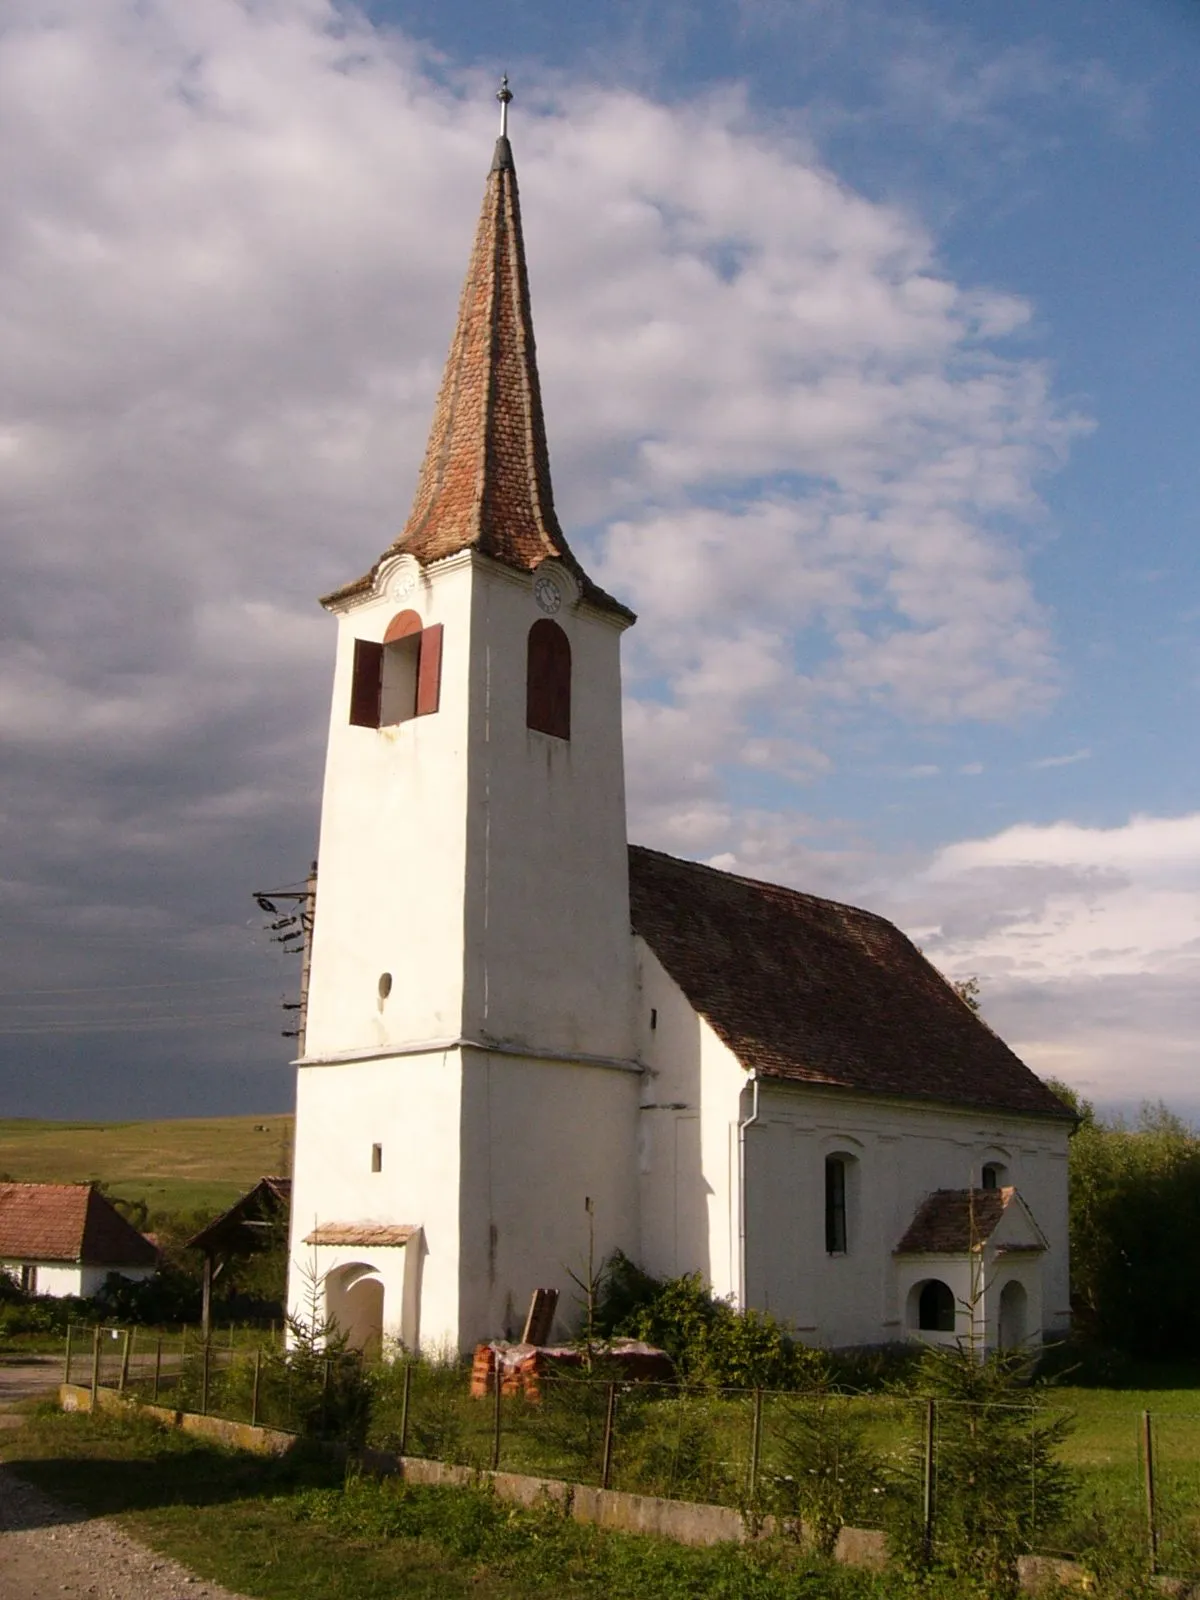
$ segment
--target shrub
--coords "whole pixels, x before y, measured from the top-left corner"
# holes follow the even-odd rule
[[[643,1339],[668,1352],[682,1381],[720,1387],[791,1389],[819,1387],[828,1383],[830,1370],[827,1355],[795,1342],[782,1322],[766,1311],[737,1310],[729,1300],[716,1297],[697,1272],[662,1281],[655,1279],[619,1253],[607,1265],[596,1322],[603,1332]]]

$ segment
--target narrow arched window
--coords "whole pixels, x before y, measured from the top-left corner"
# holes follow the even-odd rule
[[[847,1249],[848,1234],[847,1225],[847,1160],[840,1156],[828,1156],[825,1162],[825,1241],[827,1254],[844,1254]]]
[[[955,1330],[955,1306],[953,1294],[948,1285],[942,1280],[927,1280],[921,1287],[918,1302],[918,1330],[953,1334]]]
[[[434,714],[439,708],[443,625],[424,626],[418,614],[412,610],[399,613],[388,625],[381,643],[356,639],[352,678],[350,724],[376,728],[397,725],[419,716]]]
[[[571,650],[567,635],[558,624],[546,617],[533,623],[528,635],[527,652],[527,727],[566,740],[570,738],[571,716]]]
[[[983,1165],[981,1173],[981,1189],[994,1191],[1004,1187],[1006,1174],[1006,1170],[1000,1162],[988,1162]]]

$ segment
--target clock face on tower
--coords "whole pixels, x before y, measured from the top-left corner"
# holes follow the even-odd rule
[[[554,579],[546,574],[535,579],[534,593],[535,600],[540,610],[547,615],[553,615],[558,612],[562,604],[562,591]]]

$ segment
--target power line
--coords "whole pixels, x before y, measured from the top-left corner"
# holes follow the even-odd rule
[[[265,1026],[266,1020],[261,1012],[237,1014],[156,1018],[130,1018],[112,1021],[100,1021],[39,1025],[0,1026],[0,1036],[28,1035],[79,1034],[93,1032],[133,1032],[208,1025],[219,1026],[257,1024]]]
[[[18,990],[0,991],[0,1001],[27,996],[129,992],[133,991],[207,987],[211,986],[262,982],[261,978],[255,975],[243,975],[239,977],[167,981],[129,984],[115,984],[54,988],[34,988]]]

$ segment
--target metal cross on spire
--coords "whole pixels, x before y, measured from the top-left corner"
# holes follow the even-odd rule
[[[508,106],[513,98],[506,72],[502,77],[500,87],[496,93],[496,98],[500,104],[500,138],[507,138]]]

